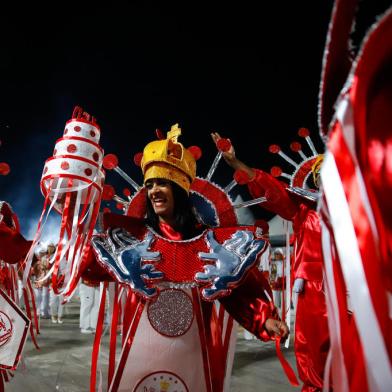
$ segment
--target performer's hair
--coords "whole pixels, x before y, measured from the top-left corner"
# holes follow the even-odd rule
[[[174,204],[174,209],[173,213],[174,217],[174,230],[182,234],[183,239],[189,239],[194,237],[201,233],[203,227],[201,227],[194,211],[193,205],[187,192],[175,183],[168,180],[171,185],[173,194]],[[146,193],[146,223],[155,231],[160,234],[161,234],[159,227],[159,218],[154,210],[151,202]]]

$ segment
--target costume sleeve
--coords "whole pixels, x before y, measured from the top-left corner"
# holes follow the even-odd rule
[[[295,278],[302,278],[306,280],[312,280],[323,281],[323,258],[322,254],[321,233],[320,221],[318,213],[316,211],[309,209],[305,206],[301,206],[301,212],[295,217],[295,224],[299,227],[297,231],[297,238],[296,255],[294,265],[294,270]]]
[[[105,281],[114,281],[110,275],[102,266],[97,260],[94,252],[91,246],[87,257],[83,261],[81,267],[81,276],[83,280],[96,282]]]
[[[4,260],[5,262],[13,264],[16,263],[25,257],[29,250],[32,242],[25,239],[16,229],[8,227],[4,222],[0,222],[0,260]]]
[[[265,321],[269,318],[279,319],[275,309],[266,296],[265,289],[272,298],[272,293],[269,285],[261,272],[257,268],[253,268],[247,275],[241,285],[234,289],[229,296],[221,298],[220,301],[230,315],[245,328],[263,341],[271,340],[272,338],[264,328]]]
[[[290,197],[286,190],[286,186],[274,177],[263,171],[258,169],[254,169],[255,175],[253,179],[248,184],[248,189],[253,198],[266,197],[268,201],[260,205],[264,208],[279,215],[283,218],[291,221],[298,210],[298,207]]]

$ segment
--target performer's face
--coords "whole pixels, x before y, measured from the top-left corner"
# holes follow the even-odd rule
[[[166,221],[171,219],[173,217],[174,209],[174,199],[172,187],[170,181],[162,179],[151,179],[146,181],[145,185],[147,190],[148,197],[151,202],[153,208],[155,213],[159,216],[160,220]]]

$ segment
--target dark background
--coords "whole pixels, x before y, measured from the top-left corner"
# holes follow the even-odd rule
[[[260,2],[251,7],[244,2],[233,5],[226,3],[220,7],[203,6],[198,2],[185,2],[175,7],[162,1],[158,6],[151,2],[135,3],[121,1],[90,7],[70,2],[57,3],[45,9],[36,4],[28,8],[19,3],[13,10],[1,12],[0,111],[0,160],[10,163],[12,173],[0,179],[0,199],[10,202],[21,220],[23,233],[27,233],[30,225],[36,223],[43,204],[39,186],[44,161],[51,156],[56,139],[62,136],[65,122],[70,118],[74,106],[79,105],[96,117],[102,131],[101,144],[105,152],[118,154],[121,168],[141,184],[142,177],[133,161],[133,155],[143,149],[144,145],[155,138],[155,128],[167,131],[177,121],[183,129],[182,141],[185,146],[198,145],[204,153],[198,164],[199,176],[205,176],[216,153],[209,136],[213,130],[231,139],[240,158],[250,165],[267,170],[281,161],[268,152],[268,145],[278,143],[287,151],[291,141],[300,139],[295,135],[300,127],[310,128],[320,152],[322,147],[317,128],[317,103],[323,52],[332,5],[330,1]],[[231,179],[232,174],[222,162],[213,180],[225,186]],[[120,195],[127,184],[110,172],[106,178]],[[258,217],[270,218],[258,208]]]

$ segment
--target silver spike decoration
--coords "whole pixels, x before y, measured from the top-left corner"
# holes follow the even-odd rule
[[[318,154],[317,150],[316,150],[314,145],[310,137],[311,136],[306,136],[305,139],[307,142],[314,155],[317,156]]]
[[[141,188],[135,181],[131,178],[118,166],[116,166],[113,170],[115,171],[126,181],[137,191]]]
[[[304,151],[300,150],[298,152],[302,159],[305,160],[307,159],[307,156],[302,152]]]
[[[223,153],[220,151],[219,151],[216,156],[208,173],[206,177],[207,180],[210,181],[212,176],[214,173],[220,160],[222,157]]]
[[[241,202],[233,205],[234,208],[242,208],[251,206],[268,201],[266,197],[260,197],[258,198],[247,201]]]
[[[115,200],[116,202],[124,205],[129,204],[129,202],[123,199],[119,196],[118,195],[114,195],[113,198],[114,202]]]
[[[288,179],[291,180],[292,176],[286,173],[283,173],[283,171],[280,175],[280,176]]]
[[[237,183],[234,179],[224,188],[224,191],[227,195],[237,184]]]
[[[298,164],[288,156],[284,153],[281,151],[279,151],[278,154],[279,155],[289,163],[293,165],[294,167],[298,167]]]

